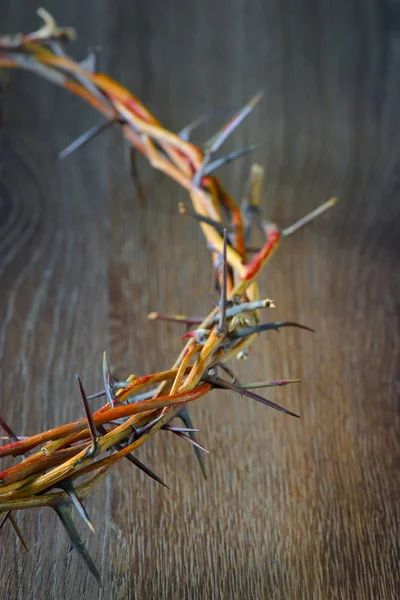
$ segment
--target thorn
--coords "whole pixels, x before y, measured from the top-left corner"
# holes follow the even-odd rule
[[[111,392],[111,388],[110,379],[111,381],[110,369],[106,353],[104,350],[103,357],[103,363],[102,367],[103,371],[103,379],[104,387],[108,402],[112,409],[114,406],[114,400]]]
[[[260,207],[260,199],[264,176],[265,169],[257,163],[254,163],[251,168],[248,180],[246,184],[246,192],[241,205],[241,212],[245,230],[245,243],[247,247],[249,245],[253,228],[255,226],[263,233],[262,217]]]
[[[58,159],[62,160],[66,158],[80,148],[84,146],[93,139],[112,125],[113,125],[119,121],[109,120],[102,123],[97,124],[81,135],[72,142],[63,150],[58,154]]]
[[[307,224],[322,214],[337,203],[338,199],[337,197],[333,197],[323,204],[303,217],[301,219],[282,231],[282,236],[287,237]]]
[[[170,489],[168,485],[149,468],[140,461],[132,454],[131,453],[127,455],[126,456],[126,457],[129,461],[154,480],[163,486],[168,489]]]
[[[203,161],[200,167],[194,176],[192,181],[194,186],[199,186],[204,175],[205,170],[208,166],[213,155],[215,154],[225,141],[231,134],[253,109],[262,97],[262,93],[259,93],[251,99],[218,133],[206,144],[206,149]]]
[[[98,443],[97,432],[95,424],[88,404],[88,400],[79,375],[76,375],[78,382],[80,390],[86,418],[88,423],[88,427],[92,441],[92,445],[88,450],[86,454],[87,457],[93,457],[97,454],[98,450]]]
[[[190,136],[196,128],[207,122],[216,118],[225,116],[230,113],[232,113],[233,109],[225,107],[216,110],[211,113],[206,114],[198,118],[190,123],[179,132],[178,136],[185,141],[190,142]]]
[[[275,322],[267,323],[255,326],[256,327],[247,328],[235,331],[229,336],[235,339],[243,337],[256,333],[269,330],[274,330],[278,332],[281,327],[294,327],[298,328],[312,332],[315,332],[315,330],[306,326],[300,324],[296,322],[290,321],[285,321],[281,322]]]
[[[218,169],[241,157],[253,152],[263,146],[265,142],[263,143],[257,143],[231,153],[224,157],[217,159],[208,165],[204,170],[203,176],[209,175]]]
[[[182,201],[178,205],[179,210],[179,214],[187,216],[194,219],[199,222],[202,222],[211,226],[219,233],[223,235],[224,231],[227,227],[221,223],[200,214],[187,208]]]
[[[222,274],[221,293],[219,311],[220,316],[217,330],[220,335],[225,335],[227,329],[226,322],[226,313],[227,291],[227,233],[225,228],[223,237],[222,270]]]
[[[95,399],[103,396],[106,395],[105,389],[101,391],[88,395],[87,398],[89,400]]]
[[[177,431],[185,433],[194,432],[199,432],[199,429],[190,428],[184,427],[180,427],[172,426],[168,424],[162,426],[161,429],[171,431]]]
[[[274,409],[294,417],[300,418],[300,416],[271,401],[260,396],[251,391],[226,381],[219,378],[212,378],[208,376],[203,378],[205,381],[209,381],[211,383],[216,387],[218,387],[232,390],[242,395],[246,396]]]
[[[237,383],[238,387],[249,389],[263,388],[268,387],[280,387],[285,386],[289,384],[302,382],[300,379],[290,379],[286,380],[276,380],[266,381],[247,383]]]
[[[7,435],[10,440],[14,442],[18,442],[20,440],[19,439],[4,419],[0,416],[0,426],[4,431]]]
[[[99,58],[101,50],[102,49],[98,46],[88,48],[88,53],[86,58],[79,63],[81,67],[92,74],[97,74],[99,69]]]
[[[9,439],[10,440],[14,442],[18,442],[21,440],[16,435],[11,428],[4,419],[0,416],[0,428],[4,430],[4,431],[7,435]],[[30,454],[32,454],[28,451],[23,454],[25,458]]]
[[[145,190],[141,182],[139,175],[139,171],[136,162],[136,152],[135,148],[131,147],[129,153],[130,170],[134,185],[140,204],[144,207],[147,203],[147,198]]]
[[[171,430],[172,432],[182,439],[186,440],[190,443],[195,447],[207,453],[208,455],[209,451],[202,446],[196,441],[192,439],[192,438],[179,431],[173,430]]]
[[[145,425],[136,431],[140,435],[150,430],[163,416],[163,412]],[[150,394],[154,395],[155,391],[154,389]]]
[[[263,92],[258,92],[232,119],[207,143],[206,152],[209,155],[218,151],[218,150],[226,140],[251,112],[261,99],[263,95]]]
[[[11,510],[7,513],[7,515],[9,520],[11,524],[21,543],[27,552],[29,552],[28,544],[26,542],[22,534],[18,524],[14,517]],[[2,523],[0,526],[0,530],[2,528],[1,527]]]
[[[181,323],[188,325],[196,325],[200,324],[204,321],[204,317],[187,317],[183,315],[168,315],[156,312],[151,312],[146,316],[150,320],[159,320],[168,322]]]
[[[237,381],[238,385],[240,385],[237,377],[233,371],[223,363],[222,362],[218,362],[213,365],[219,367],[229,375],[232,379],[232,383],[236,383]]]
[[[59,487],[67,493],[70,499],[81,516],[86,524],[93,533],[95,533],[95,529],[83,504],[80,500],[77,495],[74,487],[71,480],[67,479],[58,483],[58,487]]]
[[[101,578],[99,573],[83,542],[80,537],[73,520],[71,512],[71,504],[63,503],[52,507],[55,511],[65,529],[71,544],[85,564],[88,569],[95,578],[99,586],[101,587]]]
[[[125,458],[150,477],[168,489],[167,484],[145,465],[140,461],[130,452]],[[106,435],[107,431],[103,425],[99,425],[98,428],[101,435]],[[118,443],[111,446],[117,451],[121,450],[124,447]],[[134,433],[136,436],[137,432],[135,429]],[[131,444],[129,440],[127,445]]]
[[[0,522],[0,531],[7,520],[8,520],[12,511],[10,510],[8,510],[3,516]]]
[[[193,423],[190,416],[189,412],[186,406],[183,406],[179,411],[176,416],[179,417],[184,424],[187,429],[193,429]],[[206,480],[207,478],[203,457],[200,450],[197,446],[193,446],[196,458],[198,462],[203,475]],[[192,440],[197,441],[196,438],[195,432],[189,432],[189,436],[190,436]]]
[[[0,523],[0,530],[1,530],[6,521],[9,520],[13,528],[21,542],[27,552],[29,552],[29,548],[25,540],[22,535],[21,531],[15,519],[12,514],[12,513],[11,509],[5,513]]]

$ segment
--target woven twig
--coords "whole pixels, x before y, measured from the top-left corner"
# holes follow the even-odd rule
[[[187,409],[187,404],[204,396],[212,389],[230,389],[292,416],[298,415],[252,392],[249,388],[285,385],[299,381],[291,379],[244,384],[220,376],[218,368],[233,374],[224,364],[235,356],[242,357],[261,331],[289,326],[307,328],[291,321],[260,323],[260,309],[273,307],[272,300],[259,300],[256,281],[262,269],[279,245],[283,236],[288,235],[334,204],[334,198],[283,232],[261,215],[260,200],[263,170],[258,164],[252,168],[246,196],[240,209],[213,174],[217,168],[253,150],[254,146],[221,158],[216,155],[224,141],[253,109],[262,96],[257,95],[241,110],[201,149],[189,141],[189,135],[200,119],[177,135],[163,128],[153,115],[130,92],[108,77],[93,70],[92,57],[82,65],[66,55],[63,44],[76,37],[73,30],[60,28],[46,11],[38,9],[45,25],[36,32],[27,35],[19,34],[0,37],[0,66],[28,69],[81,97],[105,117],[105,121],[82,136],[60,154],[63,158],[88,141],[109,125],[117,126],[132,147],[143,154],[153,167],[163,172],[188,191],[193,209],[180,205],[180,212],[198,220],[211,250],[216,282],[220,290],[220,303],[207,317],[190,317],[150,313],[149,318],[180,322],[195,328],[182,337],[189,339],[170,370],[140,377],[130,376],[124,381],[116,381],[111,375],[105,354],[102,365],[104,389],[91,397],[105,395],[107,403],[92,415],[81,380],[79,385],[86,418],[32,436],[18,438],[4,419],[0,418],[0,424],[10,442],[0,447],[0,457],[21,457],[20,462],[0,473],[0,512],[3,516],[1,526],[7,519],[23,539],[11,512],[29,508],[50,506],[56,511],[74,547],[100,583],[100,576],[78,534],[71,516],[71,506],[75,506],[89,527],[94,528],[81,502],[123,456],[162,484],[160,479],[134,457],[133,452],[159,430],[167,429],[192,443],[202,468],[201,451]],[[250,248],[251,233],[254,227],[260,229],[266,239],[261,248]],[[171,427],[170,422],[176,415],[181,417],[185,427]],[[78,477],[83,479],[75,488],[74,483]]]

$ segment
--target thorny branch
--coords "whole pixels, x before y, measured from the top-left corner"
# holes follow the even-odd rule
[[[37,31],[28,35],[20,34],[0,36],[0,67],[27,69],[68,90],[93,106],[105,119],[72,143],[59,155],[63,159],[110,126],[117,127],[135,150],[143,154],[154,168],[165,173],[188,191],[194,210],[181,205],[179,211],[197,220],[211,250],[216,284],[220,290],[220,301],[207,317],[191,317],[151,313],[148,318],[175,321],[196,328],[183,335],[188,341],[171,369],[141,377],[131,376],[121,383],[112,378],[105,353],[102,368],[104,390],[87,397],[79,377],[78,381],[86,418],[35,435],[18,438],[4,419],[0,417],[0,425],[10,442],[0,447],[0,458],[9,456],[22,457],[19,463],[0,472],[0,528],[8,519],[23,541],[12,512],[29,508],[50,506],[56,511],[75,549],[100,584],[100,576],[76,529],[71,516],[71,506],[75,507],[88,526],[94,530],[82,501],[120,459],[125,457],[157,481],[165,485],[154,473],[134,457],[133,452],[159,430],[167,430],[191,443],[204,473],[201,452],[204,448],[197,442],[187,406],[213,389],[229,389],[293,416],[298,415],[248,390],[257,387],[282,386],[299,381],[294,379],[242,384],[235,379],[231,382],[219,377],[218,367],[233,375],[224,363],[235,356],[243,358],[260,332],[290,326],[308,328],[292,321],[260,323],[260,310],[274,307],[272,300],[259,300],[256,280],[264,266],[278,247],[282,237],[290,234],[334,204],[333,198],[292,226],[282,231],[274,224],[263,218],[260,203],[263,169],[259,165],[253,166],[245,198],[240,209],[213,174],[218,168],[258,148],[251,146],[224,157],[217,157],[218,150],[237,127],[252,111],[261,98],[259,93],[231,118],[227,124],[201,148],[190,142],[190,133],[208,117],[199,119],[182,130],[180,135],[171,133],[127,90],[106,75],[96,72],[92,53],[82,64],[66,55],[64,44],[76,36],[71,28],[59,28],[52,16],[42,8],[37,11],[45,24]],[[265,237],[264,245],[256,249],[250,247],[251,233],[256,226]],[[92,413],[88,399],[106,396],[107,404]],[[172,427],[169,422],[176,417],[182,418],[184,427]],[[78,477],[82,481],[75,487]]]

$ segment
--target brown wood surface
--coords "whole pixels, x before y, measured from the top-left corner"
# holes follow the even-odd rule
[[[1,533],[0,597],[7,599],[294,599],[358,599],[391,600],[398,597],[398,480],[397,471],[399,420],[396,405],[399,388],[399,274],[400,4],[395,0],[259,0],[187,1],[48,0],[45,5],[62,25],[74,25],[81,35],[70,52],[82,58],[88,45],[102,46],[101,68],[132,90],[174,132],[198,115],[224,105],[240,106],[261,87],[266,98],[226,147],[233,148],[254,141],[267,141],[255,158],[267,167],[264,212],[284,227],[335,194],[341,203],[316,223],[286,241],[261,278],[262,292],[276,301],[275,317],[294,319],[317,328],[315,335],[293,330],[267,334],[257,342],[247,363],[232,366],[246,379],[302,377],[302,385],[269,392],[267,396],[302,414],[299,421],[226,393],[215,393],[197,403],[191,413],[211,454],[206,458],[208,479],[203,481],[189,445],[163,431],[137,454],[170,485],[167,491],[127,464],[120,464],[107,481],[98,487],[86,504],[98,532],[94,537],[77,521],[105,583],[101,592],[74,552],[70,554],[63,530],[49,509],[16,515],[32,551],[26,554],[8,524]],[[210,256],[197,225],[178,214],[177,203],[186,199],[185,192],[139,159],[140,177],[146,197],[139,199],[130,176],[127,149],[117,131],[108,133],[60,164],[56,153],[99,118],[78,100],[27,73],[13,73],[4,79],[0,188],[0,314],[1,413],[21,436],[73,420],[82,413],[74,374],[79,371],[88,390],[101,386],[101,353],[107,348],[115,374],[142,374],[170,366],[182,345],[179,326],[145,321],[149,310],[202,314],[210,310]],[[34,1],[1,0],[2,32],[29,31],[37,27]],[[245,159],[220,173],[227,187],[239,200],[251,162]]]

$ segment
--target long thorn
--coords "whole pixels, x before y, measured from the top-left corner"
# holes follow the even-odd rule
[[[290,235],[304,226],[316,218],[335,205],[338,199],[337,197],[333,197],[327,201],[320,206],[303,217],[301,219],[285,229],[281,231],[282,236],[286,237]]]
[[[182,439],[184,439],[190,443],[195,447],[203,451],[208,454],[209,452],[207,449],[202,446],[196,441],[194,440],[190,437],[179,431],[173,430],[171,430],[172,432]]]
[[[219,312],[220,318],[219,316],[218,333],[221,335],[225,335],[227,327],[226,324],[226,313],[227,291],[227,233],[225,228],[223,239],[223,251],[222,255],[223,259],[222,266],[222,273],[221,292]]]
[[[202,222],[211,226],[219,233],[223,235],[224,230],[228,227],[224,225],[224,224],[202,215],[194,211],[187,208],[182,201],[178,204],[180,214],[184,215],[196,220],[198,222]],[[229,230],[232,228],[228,226]]]
[[[195,325],[200,324],[204,321],[204,317],[187,317],[183,315],[169,315],[161,313],[155,312],[150,312],[147,317],[150,320],[159,320],[169,322],[180,323],[188,325]]]
[[[71,504],[62,503],[54,506],[53,507],[66,531],[71,544],[85,564],[86,566],[95,578],[99,586],[101,587],[101,578],[99,573],[83,542],[80,537],[73,520],[71,512]]]
[[[244,395],[274,409],[294,417],[300,418],[299,415],[292,412],[279,405],[252,392],[246,389],[226,381],[219,378],[213,378],[208,376],[203,379],[209,382],[218,387],[232,390],[242,395]]]
[[[263,95],[263,92],[259,92],[225,125],[207,144],[207,154],[211,155],[218,151],[218,150],[226,140],[251,112],[261,99]]]
[[[206,146],[206,152],[202,163],[200,167],[193,177],[193,185],[199,186],[212,157],[218,150],[225,141],[253,109],[262,97],[262,93],[258,93],[212,138]]]
[[[23,536],[18,524],[13,516],[11,511],[10,510],[8,514],[9,520],[13,528],[21,542],[26,551],[29,552],[29,548]]]
[[[178,431],[184,433],[197,432],[198,434],[199,430],[199,429],[190,428],[184,427],[180,427],[172,426],[168,424],[165,425],[160,428],[163,430],[174,431]]]
[[[266,381],[247,383],[237,383],[238,387],[249,389],[263,388],[270,387],[281,387],[289,384],[302,382],[300,379],[290,379],[288,380],[276,380]]]
[[[238,379],[234,372],[226,365],[222,362],[218,362],[213,366],[219,367],[227,374],[232,378],[232,383],[234,383],[238,382]]]
[[[170,488],[165,484],[163,480],[156,475],[156,474],[140,461],[130,452],[125,458],[134,465],[141,470],[147,475],[168,489]],[[101,424],[98,428],[101,435],[105,435],[107,432],[106,428]],[[121,444],[117,443],[111,447],[117,451],[121,450],[123,447]]]
[[[86,524],[93,533],[95,533],[95,529],[93,525],[85,508],[80,500],[77,495],[74,487],[71,481],[67,479],[59,483],[58,486],[67,493],[70,499]]]
[[[58,158],[61,160],[65,159],[77,150],[85,145],[96,137],[101,133],[113,125],[120,121],[114,120],[108,120],[106,121],[95,125],[91,128],[82,134],[72,142],[63,150],[58,154]]]
[[[187,429],[193,429],[193,423],[190,416],[188,409],[185,405],[179,411],[176,416],[179,417],[184,424]],[[193,445],[193,449],[203,475],[205,479],[207,478],[205,466],[202,454],[199,448]],[[197,442],[195,432],[189,432],[189,436],[195,441]]]
[[[223,107],[212,112],[201,116],[190,123],[181,130],[178,134],[180,138],[188,142],[190,141],[190,137],[194,130],[203,124],[216,118],[225,116],[228,114],[233,112],[233,109],[228,107]]]
[[[97,432],[95,424],[89,407],[88,400],[79,375],[76,375],[80,390],[82,401],[84,408],[90,434],[92,442],[92,445],[87,452],[87,456],[94,457],[98,450],[98,445]]]
[[[106,395],[105,389],[101,391],[88,395],[87,398],[89,400],[95,399]]]
[[[111,377],[110,373],[110,369],[106,353],[104,350],[103,357],[102,369],[103,375],[103,380],[104,388],[106,393],[107,399],[112,409],[114,406],[114,401],[113,397],[111,393],[110,384]]]
[[[5,512],[0,522],[0,530],[1,530],[5,523],[9,518],[11,514],[11,512],[13,511],[9,510]]]
[[[0,416],[0,426],[4,431],[7,435],[11,441],[17,442],[20,440],[19,439],[4,419]]]
[[[263,146],[266,143],[257,143],[231,153],[228,155],[215,160],[206,167],[203,174],[204,176],[208,175],[212,173],[216,170],[235,160],[252,152]]]
[[[315,332],[315,330],[306,326],[300,324],[296,322],[290,321],[283,321],[281,322],[274,322],[258,325],[254,327],[248,328],[243,329],[232,332],[231,337],[235,339],[243,337],[264,331],[270,330],[274,330],[279,332],[279,329],[283,327],[293,327],[298,328],[312,332]]]

